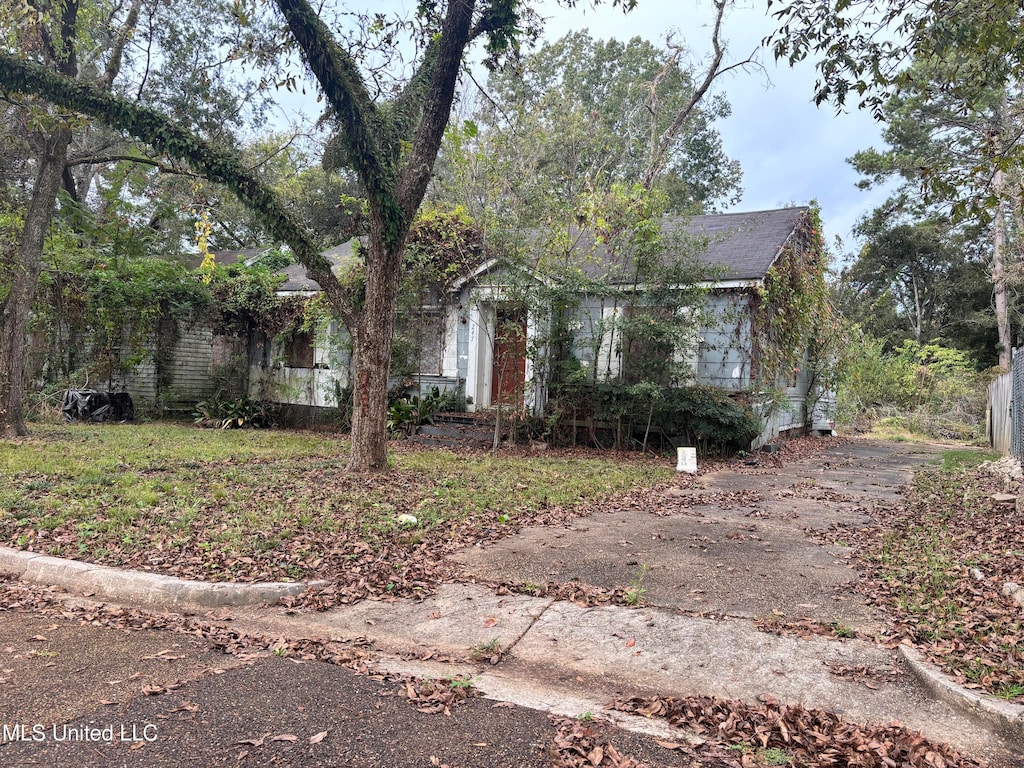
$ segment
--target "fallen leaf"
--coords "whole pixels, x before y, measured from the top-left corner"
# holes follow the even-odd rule
[[[266,739],[266,738],[271,734],[267,733],[257,738],[242,740],[235,743],[240,744],[249,744],[256,747],[259,747],[263,745]]]
[[[666,749],[673,750],[683,749],[684,745],[680,743],[664,741],[655,739],[655,743],[658,745]]]
[[[317,744],[321,742],[325,739],[328,734],[328,731],[322,731],[309,738],[309,744]]]
[[[490,616],[484,621],[483,626],[485,628],[491,628],[497,624],[497,620],[494,616]]]
[[[298,740],[298,738],[296,735],[287,733],[275,736],[270,740],[273,742],[294,742]]]
[[[626,648],[630,648],[635,646],[635,638],[630,638],[626,643]]]

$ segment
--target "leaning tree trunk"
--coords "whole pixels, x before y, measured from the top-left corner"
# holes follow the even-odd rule
[[[351,449],[348,470],[355,472],[373,472],[387,470],[387,406],[388,384],[395,320],[394,308],[397,298],[404,252],[403,245],[389,252],[382,244],[376,242],[371,244],[366,264],[365,302],[353,329],[353,387],[354,395],[351,438]]]
[[[42,137],[38,171],[30,202],[26,214],[22,240],[13,269],[11,284],[0,318],[0,437],[10,438],[29,434],[23,416],[23,399],[25,344],[25,332],[41,269],[43,248],[47,231],[52,217],[57,194],[61,186],[71,135],[70,128],[62,127]]]

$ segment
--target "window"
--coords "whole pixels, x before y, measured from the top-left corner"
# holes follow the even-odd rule
[[[291,332],[285,341],[284,357],[286,366],[293,368],[313,368],[314,360],[314,335],[312,331],[295,330]]]

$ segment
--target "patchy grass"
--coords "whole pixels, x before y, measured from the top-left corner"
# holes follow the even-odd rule
[[[870,599],[886,612],[896,634],[922,647],[929,657],[965,685],[1009,699],[1024,701],[1024,617],[1019,606],[1001,593],[1004,582],[1024,583],[1024,553],[1019,545],[1019,518],[1012,505],[995,504],[991,496],[1002,489],[1000,479],[966,467],[975,463],[976,453],[947,452],[940,467],[918,472],[902,506],[876,512],[880,526],[863,544],[862,554],[867,570],[864,588]]]
[[[984,462],[997,460],[1001,458],[1000,454],[989,451],[966,449],[955,449],[942,452],[941,467],[943,471],[950,471],[975,468]]]
[[[651,485],[672,476],[668,468],[648,460],[586,456],[500,457],[403,448],[392,453],[392,471],[382,476],[353,476],[343,472],[347,446],[334,437],[299,431],[203,430],[179,424],[36,426],[33,439],[0,445],[0,543],[39,552],[192,577],[236,580],[359,577],[367,561],[378,561],[374,576],[385,590],[399,595],[426,578],[425,572],[411,573],[410,555],[428,553],[434,566],[454,547],[511,533],[524,523],[548,515],[568,515],[579,505],[631,487]],[[399,515],[414,515],[415,524],[401,523]]]

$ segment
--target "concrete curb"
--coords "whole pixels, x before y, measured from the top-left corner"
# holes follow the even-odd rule
[[[259,583],[209,582],[193,581],[151,573],[92,564],[30,552],[0,547],[0,572],[28,582],[65,588],[76,592],[135,603],[173,607],[182,605],[209,608],[271,604],[285,597],[297,595],[309,587],[323,583],[283,582]]]
[[[958,709],[969,717],[982,722],[1012,743],[1024,747],[1024,706],[1015,704],[965,688],[952,680],[937,667],[926,660],[920,652],[906,645],[900,645],[898,649],[899,655],[917,679],[939,699]]]

